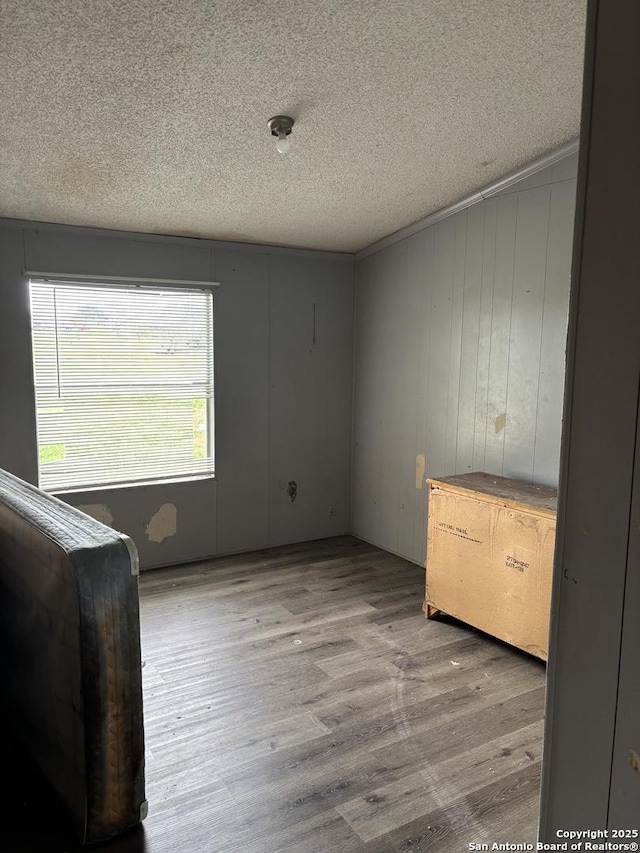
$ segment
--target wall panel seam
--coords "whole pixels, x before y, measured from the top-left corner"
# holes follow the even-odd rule
[[[505,402],[505,413],[506,415],[504,428],[502,432],[502,460],[501,473],[504,477],[504,462],[506,443],[506,437],[509,424],[509,398],[510,376],[512,337],[513,309],[515,282],[516,253],[518,226],[519,199],[516,198],[513,256],[511,280],[511,291],[508,342],[506,377]]]
[[[547,228],[543,286],[542,301],[542,311],[540,331],[538,365],[538,382],[536,398],[536,420],[534,430],[532,471],[532,481],[535,480],[537,444],[538,438],[538,427],[541,389],[541,374],[542,368],[541,359],[545,325],[545,310],[547,287],[548,263],[548,257],[550,236],[551,216],[552,190],[550,190],[547,213]]]

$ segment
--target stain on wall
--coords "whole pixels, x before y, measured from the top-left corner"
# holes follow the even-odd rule
[[[160,543],[177,533],[177,515],[176,506],[171,503],[166,503],[161,505],[157,512],[154,514],[145,528],[145,532],[149,540],[153,542]]]
[[[113,516],[106,504],[87,504],[85,505],[78,505],[77,508],[94,519],[108,526],[113,526]]]
[[[502,413],[496,417],[494,426],[495,434],[500,433],[505,427],[507,418],[506,413]]]

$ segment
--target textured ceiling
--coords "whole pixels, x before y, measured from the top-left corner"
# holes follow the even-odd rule
[[[578,135],[585,0],[201,0],[0,0],[2,31],[0,39],[0,216],[140,231],[337,250],[354,251],[462,197]],[[291,155],[278,155],[265,123],[276,112],[295,117]]]

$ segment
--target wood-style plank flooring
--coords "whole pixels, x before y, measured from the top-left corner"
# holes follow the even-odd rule
[[[115,853],[394,853],[401,851],[462,851],[473,841],[535,841],[543,722],[545,666],[530,657],[448,618],[426,622],[421,610],[424,577],[422,569],[348,536],[146,573],[140,579],[149,816],[143,828],[99,849]],[[73,849],[50,804],[46,809],[29,788],[18,792],[3,850],[62,853]]]

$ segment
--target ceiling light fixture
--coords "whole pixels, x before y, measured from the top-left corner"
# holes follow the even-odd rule
[[[286,154],[290,152],[291,145],[289,137],[291,133],[294,124],[294,120],[288,116],[279,115],[271,118],[267,124],[272,135],[277,137],[276,147],[279,153]]]

